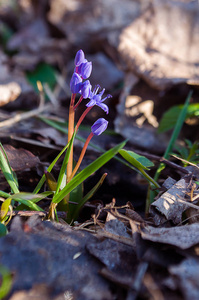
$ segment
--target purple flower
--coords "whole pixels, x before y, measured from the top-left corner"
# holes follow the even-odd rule
[[[84,61],[77,67],[76,67],[75,71],[84,79],[86,79],[90,77],[92,70],[92,62],[88,62],[85,58]]]
[[[83,97],[85,99],[89,97],[91,90],[92,87],[89,80],[86,80],[86,81],[82,83],[81,90],[81,94]]]
[[[104,93],[105,89],[104,89],[98,94],[97,94],[99,87],[98,85],[94,90],[93,92],[90,92],[89,99],[90,97],[90,101],[85,105],[88,107],[90,107],[96,105],[98,106],[106,112],[107,115],[109,111],[109,109],[107,105],[103,103],[106,99],[112,97],[111,95],[107,95],[106,97],[102,99],[102,97]]]
[[[76,54],[75,59],[75,66],[77,67],[84,61],[85,57],[83,50],[79,50]]]
[[[82,83],[82,79],[78,74],[74,72],[71,79],[70,84],[70,88],[72,93],[74,94],[78,93],[81,89]]]
[[[103,118],[100,118],[92,125],[91,130],[94,135],[99,135],[106,130],[106,129],[108,125],[108,121]]]

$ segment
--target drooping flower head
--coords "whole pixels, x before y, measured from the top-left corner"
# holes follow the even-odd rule
[[[103,118],[100,118],[92,125],[91,130],[93,134],[98,136],[99,135],[104,132],[107,128],[108,124],[108,121]]]
[[[101,86],[96,86],[93,92],[91,91],[89,96],[90,100],[86,105],[88,107],[90,107],[96,105],[98,106],[106,112],[107,115],[109,113],[109,109],[107,105],[103,103],[106,99],[112,97],[112,96],[108,94],[106,97],[102,99],[102,97],[104,93],[105,89],[103,89],[99,94],[98,91],[100,87]]]

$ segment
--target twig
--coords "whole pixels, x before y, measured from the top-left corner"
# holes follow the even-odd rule
[[[0,128],[5,127],[10,127],[19,122],[32,117],[39,115],[41,112],[49,110],[53,108],[52,104],[47,104],[43,106],[25,113],[18,114],[11,118],[7,120],[0,122]]]
[[[103,237],[109,238],[120,243],[130,246],[134,248],[135,247],[135,243],[134,242],[131,238],[126,238],[128,237],[121,236],[114,234],[111,233],[107,231],[98,231],[96,236],[100,238]]]
[[[190,172],[184,168],[185,167],[180,166],[177,164],[168,160],[163,157],[162,157],[155,155],[140,151],[137,151],[135,152],[141,155],[145,156],[150,159],[153,160],[158,161],[164,163],[172,168],[173,168],[183,173],[187,174]],[[176,158],[178,158],[177,156]]]
[[[191,162],[181,158],[175,155],[171,155],[177,159],[179,159],[179,160],[188,164],[197,168],[198,170],[199,168],[199,166],[195,165],[197,164],[191,163]]]

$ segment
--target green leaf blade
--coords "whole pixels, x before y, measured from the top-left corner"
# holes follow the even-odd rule
[[[77,186],[87,179],[87,178],[101,167],[118,153],[119,150],[125,146],[126,142],[127,141],[125,141],[111,149],[98,158],[92,163],[84,169],[78,174],[67,184],[65,188],[56,195],[53,200],[53,203],[58,203],[68,194]]]
[[[154,166],[153,162],[146,158],[146,157],[139,155],[136,153],[132,151],[128,151],[124,149],[122,149],[118,151],[123,158],[125,159],[135,167],[140,170],[141,169],[149,170],[150,167]]]

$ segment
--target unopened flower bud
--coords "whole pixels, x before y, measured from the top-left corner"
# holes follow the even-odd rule
[[[72,93],[74,94],[78,93],[81,89],[82,83],[82,79],[78,74],[74,72],[71,79],[70,84],[70,88]]]
[[[84,61],[85,57],[83,50],[79,50],[76,54],[75,59],[75,66],[77,66],[82,65],[80,64]]]
[[[85,99],[89,97],[91,90],[92,87],[89,80],[86,80],[83,84],[82,82],[81,90],[81,94],[83,97]]]
[[[92,62],[88,62],[85,58],[84,62],[83,62],[79,65],[77,69],[77,73],[84,79],[86,79],[90,77],[92,70]]]
[[[105,131],[108,125],[108,121],[103,118],[100,118],[92,125],[91,130],[94,135],[99,135]]]

